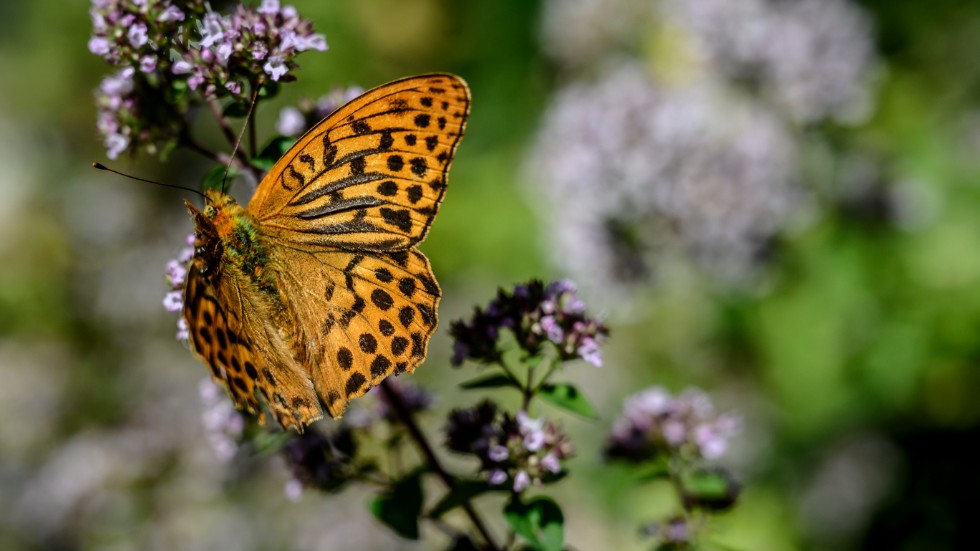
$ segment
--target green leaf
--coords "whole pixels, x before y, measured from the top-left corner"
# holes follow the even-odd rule
[[[271,170],[274,165],[288,150],[297,141],[293,138],[284,136],[278,136],[270,141],[257,156],[252,159],[252,164],[265,171]]]
[[[720,468],[702,469],[686,473],[681,477],[682,487],[682,499],[690,506],[712,511],[723,511],[734,505],[740,492],[740,486],[731,474]]]
[[[279,452],[286,443],[294,436],[288,432],[271,432],[267,430],[258,430],[258,426],[251,429],[254,434],[250,440],[251,444],[257,454],[266,455]]]
[[[544,400],[569,411],[590,419],[599,419],[594,409],[582,393],[575,386],[566,383],[552,384],[541,385],[538,395]]]
[[[205,175],[202,184],[202,189],[207,190],[211,189],[224,190],[225,180],[231,180],[237,175],[237,171],[225,165],[214,165]]]
[[[419,539],[419,519],[422,510],[423,496],[420,471],[415,471],[394,483],[388,490],[376,496],[370,503],[370,509],[376,518],[391,528],[399,535],[407,539],[415,540]]]
[[[552,499],[545,497],[539,497],[526,504],[516,499],[509,502],[505,507],[503,513],[508,523],[515,532],[522,537],[535,549],[543,551],[561,551],[563,547],[564,530],[563,525],[564,519],[560,508]]]
[[[661,455],[650,460],[650,464],[639,473],[638,481],[643,482],[666,479],[670,477],[669,461],[667,455]]]
[[[259,93],[258,95],[260,99],[269,99],[274,98],[278,94],[280,90],[280,86],[278,82],[274,81],[265,81],[259,89]]]
[[[470,380],[460,384],[460,387],[464,389],[474,389],[497,388],[512,387],[521,390],[522,386],[515,380],[507,374],[499,373],[495,373],[489,375]]]
[[[430,517],[438,518],[447,512],[470,501],[477,496],[487,492],[500,489],[492,486],[487,482],[482,480],[464,480],[459,483],[435,505],[429,513]]]

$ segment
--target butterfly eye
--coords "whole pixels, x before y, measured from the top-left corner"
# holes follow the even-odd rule
[[[213,218],[214,217],[216,213],[216,209],[211,205],[207,205],[204,210],[204,215],[209,218]]]

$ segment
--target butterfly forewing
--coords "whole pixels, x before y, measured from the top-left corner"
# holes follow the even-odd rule
[[[446,190],[448,170],[464,130],[470,103],[469,90],[460,78],[446,74],[435,74],[404,79],[373,89],[339,109],[308,132],[276,164],[262,182],[247,208],[261,222],[268,235],[306,245],[380,251],[405,249],[424,238]]]

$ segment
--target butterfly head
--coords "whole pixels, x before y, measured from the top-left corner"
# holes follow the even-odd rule
[[[195,253],[192,262],[193,268],[206,277],[212,277],[217,271],[224,251],[222,236],[227,234],[229,226],[234,218],[243,210],[230,195],[217,190],[208,190],[204,192],[205,200],[205,206],[200,210],[189,201],[185,200],[185,204],[195,225],[195,238],[194,249]]]

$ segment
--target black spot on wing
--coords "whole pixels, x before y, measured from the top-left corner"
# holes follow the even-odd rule
[[[397,172],[401,171],[404,166],[404,159],[399,155],[392,155],[387,158],[387,163],[388,169],[393,172]]]
[[[416,184],[411,186],[407,190],[407,196],[410,202],[414,204],[421,200],[423,196],[423,191],[422,187]]]
[[[371,366],[371,376],[377,378],[386,375],[389,371],[392,365],[390,359],[383,355],[379,354],[373,359]]]
[[[427,165],[426,161],[424,157],[417,157],[410,160],[411,172],[420,178],[425,177],[427,170]]]
[[[350,370],[353,365],[353,355],[350,349],[341,346],[338,350],[336,355],[338,364],[344,371]]]
[[[384,196],[390,197],[396,195],[398,191],[398,187],[397,183],[391,180],[386,180],[378,185],[377,189],[378,193]]]
[[[382,310],[388,310],[394,305],[394,301],[390,294],[381,289],[374,289],[371,294],[371,299],[375,306],[376,306]]]
[[[365,376],[358,372],[354,372],[348,379],[345,386],[345,391],[348,397],[349,397],[357,393],[363,387],[366,382]]]
[[[383,220],[388,224],[397,228],[406,233],[410,232],[412,228],[412,222],[410,212],[404,209],[394,209],[383,207],[379,209]]]

